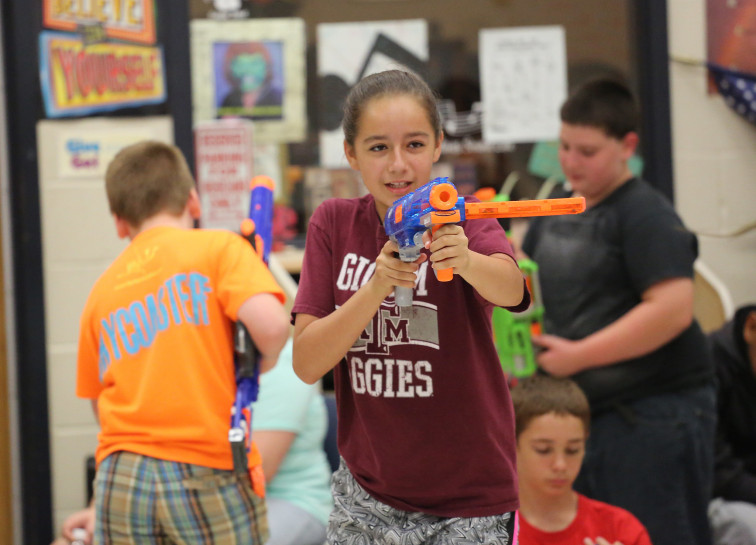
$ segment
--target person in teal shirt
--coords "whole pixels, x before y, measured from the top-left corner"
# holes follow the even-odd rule
[[[292,367],[292,343],[290,338],[280,355],[277,365],[270,371],[261,375],[259,400],[254,404],[252,417],[253,439],[261,453],[263,469],[267,481],[266,494],[270,539],[265,545],[321,545],[325,542],[328,517],[333,506],[330,484],[331,470],[323,446],[328,423],[325,403],[318,384],[308,385],[296,376]]]

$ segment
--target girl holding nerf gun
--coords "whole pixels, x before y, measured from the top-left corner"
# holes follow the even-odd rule
[[[361,79],[347,98],[344,117],[345,153],[351,167],[359,171],[370,194],[358,199],[330,199],[318,208],[310,220],[300,285],[294,307],[294,370],[306,382],[313,383],[333,368],[338,406],[338,442],[343,461],[332,482],[335,505],[328,528],[328,543],[421,543],[450,544],[474,541],[505,545],[516,542],[514,511],[518,508],[512,403],[492,339],[491,314],[494,304],[518,311],[528,308],[530,298],[503,229],[495,219],[444,225],[433,234],[422,235],[426,252],[413,262],[404,262],[395,255],[399,248],[386,234],[382,220],[393,202],[430,181],[431,165],[439,159],[443,137],[434,94],[420,78],[403,71],[387,71]],[[403,310],[394,303],[394,287],[411,288],[417,284],[413,306]],[[442,285],[428,270],[451,268],[460,277]]]

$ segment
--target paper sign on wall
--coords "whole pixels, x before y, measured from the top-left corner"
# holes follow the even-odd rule
[[[249,184],[253,174],[252,122],[244,120],[224,120],[220,121],[202,123],[195,128],[195,144],[196,176],[202,211],[199,224],[205,228],[219,228],[239,231],[241,223],[248,216],[249,202]]]
[[[133,127],[127,128],[121,127],[117,130],[94,130],[90,127],[86,129],[74,124],[69,131],[60,133],[55,143],[57,148],[56,155],[58,159],[57,174],[62,179],[104,178],[107,166],[116,154],[124,147],[138,141],[155,138],[150,131]]]
[[[559,129],[559,109],[566,96],[567,91],[565,35],[562,27],[557,26],[481,29],[479,36],[481,92],[484,110],[482,132],[484,141],[490,143],[522,143],[557,139]]]

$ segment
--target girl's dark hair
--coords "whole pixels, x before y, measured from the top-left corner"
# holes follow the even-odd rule
[[[608,136],[621,139],[631,132],[638,132],[639,114],[634,96],[626,85],[614,79],[602,78],[588,81],[576,89],[563,104],[560,111],[561,121],[570,125],[587,126],[602,129]]]
[[[360,80],[350,91],[344,104],[342,125],[346,142],[352,147],[358,131],[360,118],[368,102],[375,98],[396,95],[409,95],[415,97],[427,113],[432,128],[436,137],[440,136],[442,128],[440,117],[437,106],[437,97],[424,80],[415,74],[410,72],[399,70],[389,70],[367,76]]]
[[[546,414],[554,413],[560,416],[571,415],[581,420],[587,437],[590,429],[590,407],[586,396],[577,384],[570,379],[556,377],[539,373],[520,380],[511,390],[511,395],[515,413],[516,435],[517,439],[528,426],[533,419]]]

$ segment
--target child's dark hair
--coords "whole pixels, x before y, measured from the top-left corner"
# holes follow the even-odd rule
[[[105,177],[106,191],[111,213],[125,220],[134,227],[140,227],[145,220],[161,212],[167,212],[174,215],[180,215],[183,211],[194,185],[194,179],[182,153],[176,146],[157,141],[142,141],[126,147],[119,151],[107,167]]]
[[[410,72],[399,70],[389,70],[367,76],[360,80],[350,91],[344,104],[342,125],[346,142],[352,147],[358,130],[359,120],[367,103],[374,98],[396,95],[409,95],[415,97],[425,110],[436,137],[440,136],[442,129],[440,117],[437,105],[437,97],[424,80],[415,74]]]
[[[590,433],[590,407],[586,396],[575,382],[567,378],[560,378],[542,374],[536,374],[519,380],[511,390],[511,395],[515,412],[516,434],[517,439],[528,426],[533,419],[546,414],[554,413],[560,416],[570,415],[576,417],[582,421],[586,436]]]
[[[621,139],[631,132],[637,132],[639,120],[638,108],[633,94],[626,85],[614,79],[603,78],[588,81],[574,90],[563,104],[560,111],[561,121],[570,125],[587,126],[602,129],[608,136]]]

